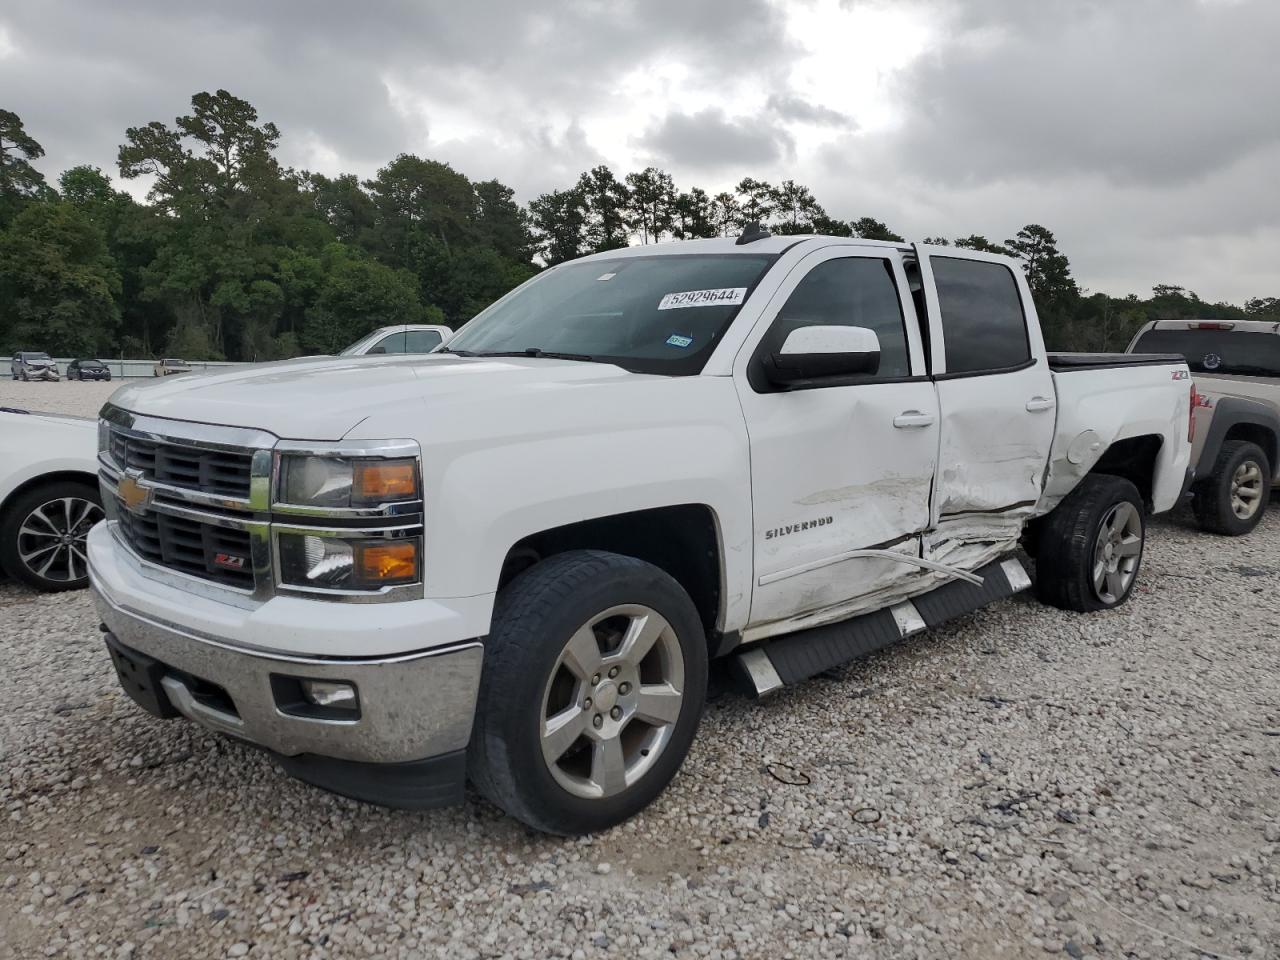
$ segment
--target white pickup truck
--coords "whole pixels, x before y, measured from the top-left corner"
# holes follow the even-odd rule
[[[118,391],[100,420],[101,480],[109,518],[89,535],[90,575],[108,644],[124,689],[153,714],[184,717],[269,750],[291,775],[351,797],[411,808],[460,801],[465,781],[524,823],[546,831],[581,834],[623,821],[655,798],[679,769],[701,718],[710,658],[723,657],[761,695],[1031,585],[1014,552],[1025,535],[1037,559],[1037,592],[1048,603],[1085,612],[1123,604],[1139,571],[1147,514],[1173,507],[1188,479],[1190,379],[1181,357],[1047,356],[1026,282],[1015,261],[965,250],[820,237],[756,234],[610,251],[549,269],[486,309],[432,356],[339,358],[247,368]]]

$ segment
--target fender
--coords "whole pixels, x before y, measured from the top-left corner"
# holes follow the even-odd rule
[[[1280,443],[1280,416],[1273,405],[1257,400],[1243,397],[1225,396],[1214,401],[1213,415],[1196,467],[1197,476],[1207,474],[1216,461],[1227,433],[1233,427],[1243,424],[1259,427],[1271,435],[1271,443],[1263,448],[1270,461],[1274,478],[1280,476],[1280,458],[1277,454]]]

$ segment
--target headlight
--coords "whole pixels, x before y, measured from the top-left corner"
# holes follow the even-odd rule
[[[282,473],[278,500],[291,505],[342,508],[416,499],[421,497],[416,459],[411,458],[389,459],[352,459],[316,456],[286,456],[282,461]]]
[[[356,539],[281,532],[279,539],[281,581],[288,585],[343,590],[371,590],[383,587],[417,582],[420,577],[420,537],[399,539],[368,538]]]

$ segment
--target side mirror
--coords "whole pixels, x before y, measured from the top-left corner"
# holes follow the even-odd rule
[[[787,336],[780,350],[766,360],[768,377],[774,384],[787,385],[802,381],[832,377],[869,376],[877,373],[880,360],[880,347],[877,334],[870,328],[832,325],[800,326]]]

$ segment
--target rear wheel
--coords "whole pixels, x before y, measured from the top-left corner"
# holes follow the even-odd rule
[[[468,761],[470,777],[481,793],[504,811],[538,830],[562,834],[582,834],[604,829],[633,816],[651,802],[677,773],[696,732],[705,699],[708,654],[699,615],[684,589],[662,570],[633,558],[596,551],[574,551],[544,560],[520,575],[500,593],[485,651],[485,662]]]
[[[1088,475],[1046,518],[1037,540],[1037,594],[1043,602],[1064,609],[1086,612],[1117,607],[1126,601],[1133,589],[1141,563],[1145,539],[1144,505],[1136,487],[1126,479],[1105,475]]]
[[[98,490],[93,485],[72,480],[63,480],[36,486],[20,494],[7,505],[0,523],[0,564],[8,575],[40,590],[57,591],[84,588],[88,582],[86,539],[88,532],[103,516]]]
[[[1263,518],[1271,490],[1271,469],[1267,456],[1256,443],[1238,440],[1226,440],[1208,476],[1196,484],[1193,499],[1193,510],[1202,529],[1223,535],[1238,536],[1251,532]]]

